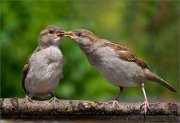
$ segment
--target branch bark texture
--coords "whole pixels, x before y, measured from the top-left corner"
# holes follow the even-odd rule
[[[136,103],[130,103],[120,102],[113,107],[113,103],[111,102],[101,102],[86,100],[53,100],[50,102],[49,100],[43,101],[35,101],[26,103],[24,102],[28,100],[23,99],[11,98],[7,98],[3,99],[0,99],[0,106],[1,118],[6,120],[11,119],[35,120],[58,120],[58,121],[63,119],[66,120],[76,120],[74,119],[83,120],[94,120],[104,120],[109,122],[116,121],[114,122],[125,121],[164,121],[169,122],[167,121],[179,122],[180,118],[180,103],[164,102],[150,103],[150,108],[145,115],[144,110],[144,108],[141,108],[142,102]]]
[[[54,100],[50,102],[48,101],[50,100],[42,101],[37,101],[33,100],[33,102],[28,102],[28,104],[26,104],[24,99],[10,98],[6,98],[4,99],[0,99],[0,103],[1,115],[14,115],[12,114],[19,115],[41,115],[39,116],[48,115],[139,115],[144,114],[144,109],[140,108],[142,104],[142,102],[136,103],[131,103],[119,102],[116,106],[115,104],[114,108],[112,102],[101,102],[85,100]],[[147,112],[146,115],[180,115],[180,103],[162,102],[159,102],[155,103],[150,103],[150,108]]]

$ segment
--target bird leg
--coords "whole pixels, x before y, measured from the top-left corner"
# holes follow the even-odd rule
[[[119,99],[121,93],[123,92],[124,88],[123,86],[119,86],[120,91],[119,92],[115,98],[115,100],[111,101],[109,101],[113,104],[113,108],[115,108],[117,105],[119,107],[118,103],[119,104],[118,98]]]
[[[23,104],[25,104],[28,109],[28,104],[33,103],[32,99],[27,95],[26,95],[24,99]]]
[[[51,93],[49,94],[53,97],[49,100],[49,103],[53,103],[54,104],[59,102],[59,100],[55,97],[53,93]]]
[[[119,107],[119,105],[117,104],[119,104],[118,100],[111,100],[110,103],[112,103],[112,107],[115,108],[115,107]]]
[[[141,106],[140,107],[141,109],[144,105],[144,111],[146,115],[147,110],[150,108],[149,105],[146,94],[144,87],[144,83],[141,83],[141,87],[144,95],[145,100]]]
[[[123,92],[124,88],[123,86],[119,86],[119,92],[115,98],[115,100],[119,101],[117,100],[119,99],[122,92]]]

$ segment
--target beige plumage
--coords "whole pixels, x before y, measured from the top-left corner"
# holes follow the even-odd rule
[[[27,96],[31,98],[35,98],[40,99],[43,97],[48,95],[53,92],[53,91],[58,84],[63,70],[63,56],[59,48],[59,44],[61,39],[62,34],[64,31],[56,26],[50,25],[51,26],[47,26],[43,31],[42,30],[39,37],[38,46],[34,52],[32,53],[27,62],[24,66],[22,76],[22,86]]]
[[[82,29],[79,29],[67,32],[66,31],[66,36],[69,37],[77,43],[80,47],[87,57],[89,61],[106,79],[110,82],[116,86],[120,87],[120,91],[122,91],[124,87],[126,87],[141,86],[145,99],[144,103],[145,107],[145,113],[149,107],[149,105],[144,88],[144,84],[145,80],[150,80],[158,83],[162,85],[168,89],[174,92],[176,92],[176,90],[169,84],[166,81],[159,77],[150,70],[147,65],[130,50],[124,46],[120,44],[108,41],[108,40],[99,38],[89,31],[87,30]]]

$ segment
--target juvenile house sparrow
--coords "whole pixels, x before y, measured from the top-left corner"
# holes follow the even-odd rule
[[[134,54],[134,53],[124,46],[120,44],[111,42],[105,39],[101,39],[97,37],[92,33],[86,30],[82,29],[78,29],[72,31],[66,32],[65,36],[69,37],[76,42],[85,54],[87,57],[91,65],[92,65],[109,81],[116,86],[120,87],[120,92],[122,92],[124,87],[141,86],[144,96],[145,100],[142,106],[144,105],[145,113],[149,107],[149,104],[146,95],[144,87],[144,81],[146,80],[150,80],[158,83],[162,85],[170,90],[174,92],[176,92],[176,90],[170,85],[165,81],[152,72],[144,62]]]
[[[26,94],[26,98],[27,96],[29,100],[33,98],[40,99],[45,96],[52,94],[53,91],[58,84],[60,80],[63,70],[63,56],[59,48],[60,40],[61,40],[61,36],[63,36],[64,31],[56,26],[52,25],[50,25],[45,28],[45,29],[41,31],[38,42],[38,46],[34,52],[32,53],[27,62],[24,66],[22,76],[22,86]]]

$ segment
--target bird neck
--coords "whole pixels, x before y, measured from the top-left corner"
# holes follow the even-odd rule
[[[53,46],[54,47],[60,48],[56,45],[49,45],[43,44],[39,44],[38,47],[38,49],[42,49],[40,50],[48,48]]]
[[[50,43],[46,41],[46,42],[40,39],[38,42],[38,47],[40,47],[44,49],[49,47],[51,44]]]
[[[40,47],[44,49],[50,47],[51,46],[58,47],[59,46],[59,42],[55,42],[54,44],[50,41],[45,41],[47,42],[40,40],[39,39],[38,47]]]
[[[79,43],[79,46],[81,49],[86,55],[93,54],[96,49],[95,49],[93,45],[91,45],[81,46]]]

